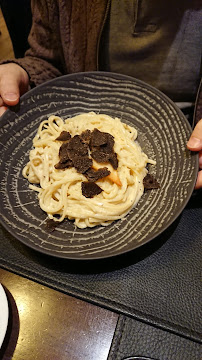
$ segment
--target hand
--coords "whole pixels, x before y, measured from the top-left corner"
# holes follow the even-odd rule
[[[197,124],[194,129],[190,138],[187,144],[188,149],[194,151],[199,151],[199,168],[202,169],[202,118]],[[202,188],[202,170],[200,170],[198,174],[197,183],[196,181],[195,189],[197,189]]]
[[[29,82],[29,78],[27,73],[23,68],[18,65],[14,63],[8,63],[10,64],[6,64],[0,65],[0,116],[5,112],[8,106],[12,106],[16,105],[19,101],[21,95],[22,95],[28,90]]]

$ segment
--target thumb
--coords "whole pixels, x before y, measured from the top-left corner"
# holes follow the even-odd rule
[[[1,78],[0,93],[4,104],[9,105],[16,105],[19,101],[20,96],[19,83],[18,79],[13,76],[13,74],[4,73],[6,74],[4,76],[3,74]]]
[[[202,118],[196,125],[187,144],[188,149],[192,150],[193,151],[198,151],[202,149]]]

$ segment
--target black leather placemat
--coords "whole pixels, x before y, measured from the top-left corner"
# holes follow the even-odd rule
[[[202,224],[201,192],[199,190],[190,200],[186,208],[180,216],[161,236],[135,251],[129,253],[116,258],[91,262],[61,260],[43,255],[28,248],[12,237],[7,231],[0,227],[0,266],[4,268],[56,289],[107,308],[171,331],[196,340],[200,339],[201,330],[200,317],[201,302],[200,279],[201,258]]]
[[[128,317],[120,316],[116,329],[109,355],[107,360],[121,360],[135,357],[139,357],[139,359],[146,358],[158,360],[201,360],[202,348],[201,344],[163,330]]]

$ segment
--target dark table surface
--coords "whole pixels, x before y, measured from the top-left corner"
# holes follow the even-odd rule
[[[37,359],[41,360],[72,359],[91,359],[102,360],[107,359],[118,318],[118,314],[93,305],[49,288],[10,272],[0,269],[0,281],[5,289],[9,304],[9,322],[7,332],[0,353],[0,359],[4,360],[11,359],[20,360]]]
[[[0,279],[7,296],[9,308],[9,317],[7,331],[0,352],[0,360],[7,360],[11,359],[18,360],[58,360],[62,359],[73,360],[122,360],[131,355],[130,359],[146,360],[151,358],[157,360],[172,360],[176,359],[197,360],[201,358],[202,349],[199,341],[194,341],[187,338],[134,319],[78,299],[13,273],[0,268]]]
[[[0,282],[5,288],[9,305],[9,323],[4,342],[0,351],[0,360],[58,360],[62,359],[73,360],[122,360],[130,356],[146,356],[158,360],[199,360],[201,356],[201,284],[200,280],[201,268],[202,212],[201,192],[196,192],[192,197],[180,216],[161,236],[139,249],[120,257],[97,263],[64,261],[45,256],[28,248],[8,233],[4,228],[0,225]]]
[[[73,360],[122,360],[128,356],[146,356],[158,360],[199,360],[201,356],[201,284],[200,280],[201,260],[202,219],[201,192],[193,195],[184,211],[172,226],[157,239],[144,247],[123,257],[96,264],[86,262],[85,264],[59,261],[42,255],[21,244],[0,226],[0,282],[6,291],[9,307],[9,324],[3,344],[0,350],[0,359],[29,360],[58,360],[62,359]]]

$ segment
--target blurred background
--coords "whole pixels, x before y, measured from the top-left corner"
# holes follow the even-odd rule
[[[31,13],[31,9],[30,0],[0,0],[0,60],[5,59],[18,58],[23,57],[25,52],[28,47],[28,43],[27,39],[30,31],[32,18]]]
[[[6,25],[5,20],[3,16],[1,8],[0,9],[0,60],[6,59],[9,58],[14,58],[14,53],[12,44],[8,30]]]

